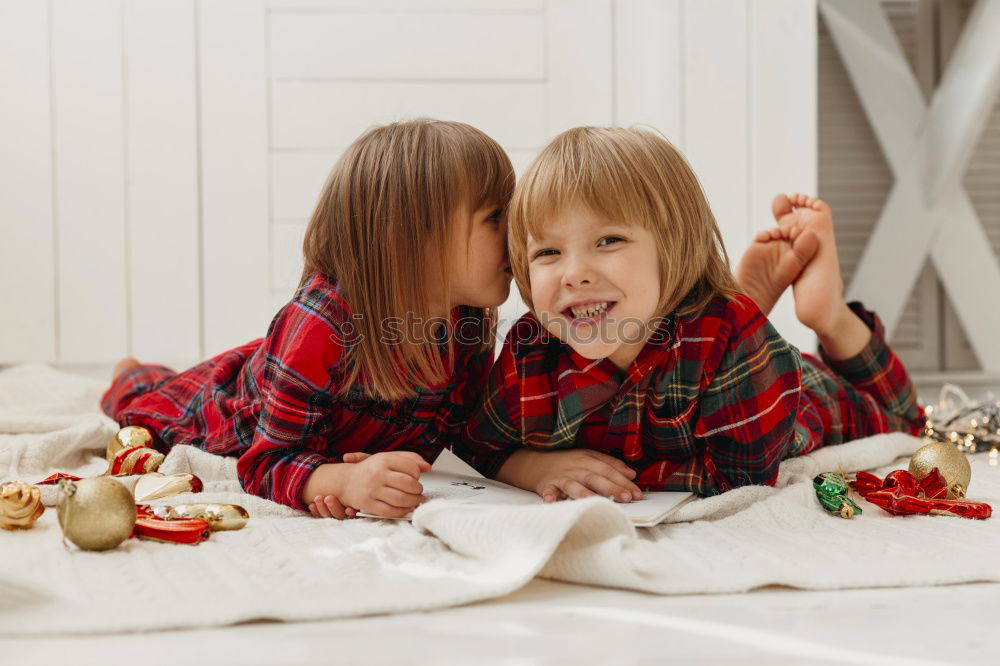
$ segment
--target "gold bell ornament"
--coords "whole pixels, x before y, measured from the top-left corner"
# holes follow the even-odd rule
[[[131,491],[112,477],[93,477],[74,481],[64,480],[59,482],[60,498],[57,507],[57,515],[65,538],[83,550],[101,551],[115,548],[132,534],[137,516],[135,501]]]
[[[124,449],[140,447],[152,447],[153,439],[152,435],[148,429],[140,426],[127,426],[120,429],[107,445],[106,453],[106,457],[109,462],[113,460],[118,452]]]
[[[142,474],[156,471],[164,460],[165,456],[154,448],[152,435],[148,429],[140,426],[127,426],[120,429],[108,444],[106,451],[106,456],[109,466],[104,475],[119,476]]]
[[[22,481],[12,481],[0,485],[0,527],[7,530],[24,529],[30,529],[38,518],[43,514],[44,510],[39,489]]]
[[[932,442],[918,449],[911,458],[909,464],[909,472],[920,481],[924,478],[936,467],[944,479],[947,486],[947,498],[953,500],[960,500],[965,498],[971,478],[971,466],[965,455],[952,444],[941,442]]]

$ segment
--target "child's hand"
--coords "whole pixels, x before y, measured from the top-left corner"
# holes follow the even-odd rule
[[[314,517],[339,519],[354,518],[359,513],[357,508],[345,507],[335,495],[316,495],[308,506],[308,510]],[[370,454],[359,452],[345,453],[342,459],[344,463],[352,464],[360,462],[368,458]]]
[[[567,498],[582,498],[597,495],[608,497],[619,502],[629,502],[642,498],[642,491],[631,481],[637,474],[621,460],[597,451],[586,449],[574,449],[555,451],[534,451],[522,449],[511,456],[497,475],[499,480],[537,492],[546,503]]]
[[[358,512],[356,508],[346,507],[333,495],[326,496],[316,496],[313,501],[309,504],[308,509],[313,516],[319,518],[329,518],[342,519],[355,517]]]
[[[349,467],[347,483],[340,499],[347,505],[368,514],[391,518],[402,518],[426,499],[422,496],[423,488],[418,479],[421,474],[430,470],[431,466],[417,452],[380,452],[374,455],[360,454],[349,454],[343,458],[345,462],[360,460]]]

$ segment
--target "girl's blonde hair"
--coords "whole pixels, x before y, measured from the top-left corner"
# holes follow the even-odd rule
[[[370,128],[346,150],[330,172],[306,231],[303,246],[305,262],[300,287],[316,272],[325,274],[338,284],[352,312],[353,340],[348,347],[344,393],[360,381],[364,394],[379,400],[392,401],[414,396],[418,388],[443,381],[453,371],[455,348],[449,337],[446,363],[437,340],[412,336],[413,326],[404,326],[402,340],[386,344],[386,322],[428,322],[434,319],[432,299],[450,294],[449,258],[466,249],[455,246],[455,224],[464,224],[470,214],[488,205],[507,207],[515,179],[509,158],[493,139],[465,123],[420,119]],[[462,337],[476,351],[493,347],[496,322],[496,308],[475,308],[463,314]],[[471,336],[470,322],[480,330]]]
[[[660,262],[660,315],[698,316],[712,298],[721,295],[728,297],[741,292],[731,272],[722,237],[699,182],[684,158],[665,138],[649,130],[634,128],[579,127],[561,133],[542,150],[516,186],[508,214],[510,244],[509,253],[512,270],[524,302],[534,311],[530,290],[527,250],[528,236],[540,237],[546,224],[573,206],[582,206],[612,222],[641,225],[655,236]]]

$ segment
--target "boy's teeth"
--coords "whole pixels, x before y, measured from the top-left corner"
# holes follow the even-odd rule
[[[581,306],[576,306],[571,308],[573,315],[578,318],[588,317],[592,317],[602,313],[607,310],[609,303],[607,302],[603,302]]]

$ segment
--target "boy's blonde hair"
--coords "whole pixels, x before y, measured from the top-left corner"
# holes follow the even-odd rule
[[[611,222],[640,225],[655,236],[660,262],[661,282],[660,315],[698,316],[712,298],[721,295],[728,297],[741,291],[732,275],[720,232],[700,184],[684,157],[663,137],[649,130],[634,128],[577,127],[560,134],[547,145],[528,168],[515,189],[508,214],[511,267],[524,302],[534,311],[530,290],[527,250],[528,236],[540,237],[546,224],[573,206],[583,206]]]
[[[346,150],[330,172],[306,231],[303,246],[305,262],[300,287],[317,271],[337,282],[351,308],[355,342],[349,346],[343,394],[360,381],[365,395],[388,402],[415,396],[416,388],[443,381],[452,371],[456,352],[450,339],[447,364],[435,339],[414,339],[408,326],[403,329],[402,341],[384,342],[386,322],[432,321],[433,296],[450,294],[448,267],[455,255],[466,247],[454,247],[455,227],[486,204],[507,207],[515,180],[510,160],[494,139],[464,123],[419,119],[370,128]],[[493,347],[496,322],[496,309],[474,308],[471,321],[462,319],[462,338],[477,351]],[[478,322],[479,330],[472,336],[469,325]]]

